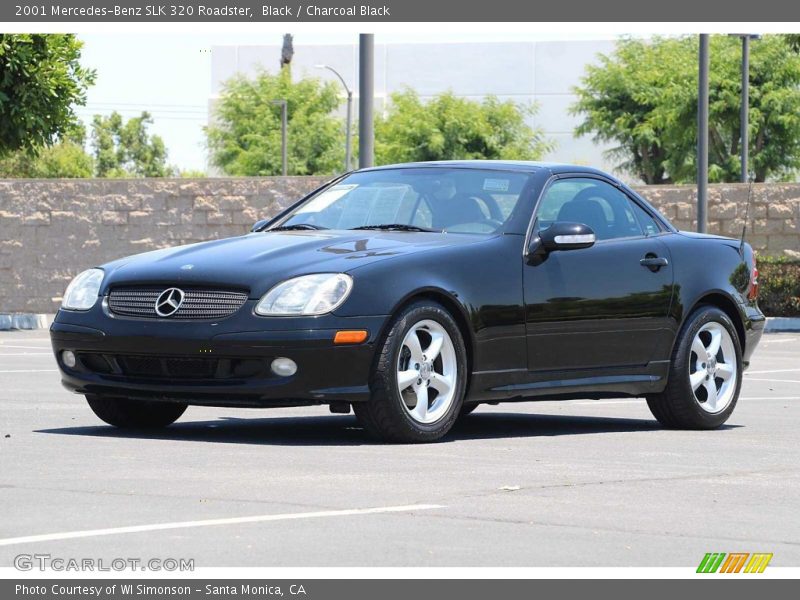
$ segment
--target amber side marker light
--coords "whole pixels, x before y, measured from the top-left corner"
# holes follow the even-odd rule
[[[334,344],[354,344],[363,343],[368,337],[368,332],[365,330],[342,330],[336,332],[334,339]]]

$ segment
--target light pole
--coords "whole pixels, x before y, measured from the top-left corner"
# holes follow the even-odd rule
[[[697,160],[697,231],[704,234],[707,229],[708,159],[709,117],[709,34],[700,34],[699,40],[698,71],[698,125]]]
[[[374,165],[374,123],[373,119],[374,103],[374,34],[359,34],[359,166],[363,169]]]
[[[750,41],[761,38],[756,34],[731,34],[732,36],[741,38],[742,46],[741,83],[740,129],[741,151],[741,173],[740,180],[744,183],[748,182],[749,162],[749,73]]]
[[[269,103],[281,106],[281,145],[282,167],[282,175],[287,177],[288,171],[288,142],[287,138],[288,120],[287,110],[288,112],[287,100],[283,99],[278,100],[273,100]]]
[[[351,89],[349,88],[341,74],[329,65],[321,64],[316,66],[316,68],[323,69],[327,69],[337,76],[345,90],[347,95],[346,122],[345,164],[345,172],[351,171],[351,137],[352,115],[352,105],[353,95]]]

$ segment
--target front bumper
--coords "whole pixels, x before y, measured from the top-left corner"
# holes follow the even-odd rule
[[[80,394],[102,394],[154,400],[177,401],[200,405],[258,407],[364,401],[369,398],[369,378],[377,339],[386,321],[387,316],[349,317],[326,315],[317,317],[264,318],[252,315],[254,301],[248,301],[235,315],[218,321],[178,321],[166,319],[133,319],[114,317],[100,301],[88,312],[59,311],[51,328],[51,340],[65,388]],[[365,343],[336,346],[332,341],[337,330],[365,329],[370,333]],[[291,358],[297,365],[297,373],[282,378],[270,370],[271,361],[279,357]],[[62,359],[63,350],[71,350],[78,358],[75,368],[67,368]]]

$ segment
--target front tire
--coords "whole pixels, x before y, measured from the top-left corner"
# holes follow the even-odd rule
[[[185,412],[187,405],[182,403],[160,402],[94,395],[87,395],[86,399],[94,414],[108,424],[120,428],[160,428],[168,426],[174,422]]]
[[[371,377],[371,399],[366,402],[352,404],[357,417],[370,434],[384,441],[406,443],[432,442],[441,438],[451,429],[461,410],[466,388],[467,370],[466,352],[461,332],[451,315],[439,304],[429,301],[420,301],[407,306],[394,319],[378,353]]]
[[[742,355],[738,334],[728,315],[714,306],[700,306],[687,320],[680,333],[673,352],[667,386],[662,393],[647,397],[647,403],[653,415],[664,427],[682,429],[716,429],[728,420],[737,403],[742,381]]]
[[[470,414],[476,410],[480,405],[479,403],[471,403],[469,404],[463,404],[460,412],[461,416],[466,416]]]

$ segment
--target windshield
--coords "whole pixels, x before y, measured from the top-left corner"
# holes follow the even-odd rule
[[[473,169],[428,167],[379,170],[355,173],[311,197],[275,226],[275,228],[326,229],[382,228],[395,230],[490,234],[499,231],[512,213],[529,178],[526,173]]]

